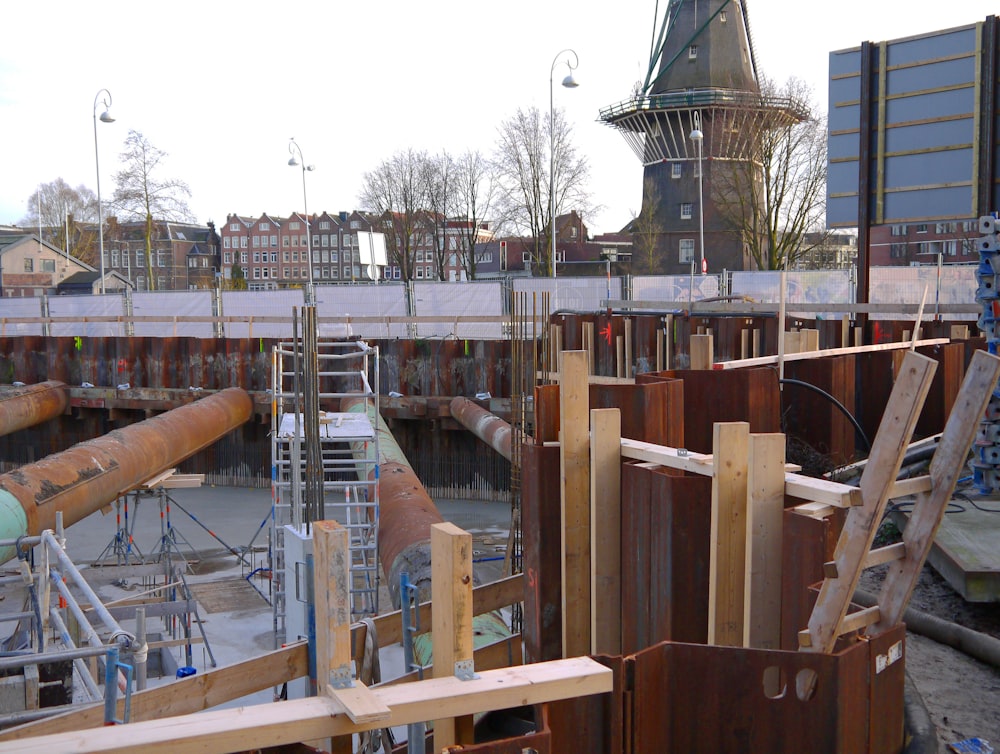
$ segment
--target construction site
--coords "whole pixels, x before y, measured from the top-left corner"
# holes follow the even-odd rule
[[[786,126],[804,117],[794,102],[761,95],[744,3],[710,2],[710,14],[677,0],[664,18],[646,76],[628,100],[601,111],[601,120],[624,135],[643,165],[646,209],[690,223],[660,231],[671,268],[607,276],[557,277],[554,218],[549,276],[378,284],[309,284],[255,291],[213,289],[7,299],[0,326],[0,752],[194,752],[576,754],[749,753],[882,754],[989,753],[1000,734],[1000,220],[996,219],[998,118],[940,115],[952,125],[974,121],[975,135],[934,148],[968,161],[969,181],[942,177],[930,211],[966,189],[969,206],[953,212],[976,227],[962,265],[871,266],[871,227],[914,220],[908,201],[936,178],[921,166],[916,186],[896,187],[884,118],[896,117],[888,42],[831,54],[830,224],[859,228],[856,265],[848,269],[748,271],[743,238],[727,229],[703,185],[728,162],[753,161],[740,134]],[[976,89],[996,90],[1000,22],[994,17],[916,48],[914,67],[954,60],[933,46],[975,42]],[[696,199],[700,223],[698,275],[691,226]],[[924,160],[933,148],[909,145]]]

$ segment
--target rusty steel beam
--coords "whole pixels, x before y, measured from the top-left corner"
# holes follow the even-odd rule
[[[469,399],[462,397],[454,397],[450,404],[451,416],[489,445],[509,461],[511,457],[511,427],[508,422],[484,409]]]
[[[0,392],[0,435],[10,434],[47,421],[65,412],[68,405],[68,397],[65,384],[57,381],[47,381],[33,385],[6,389]]]
[[[383,420],[365,396],[342,398],[341,410],[345,412],[366,413],[378,435],[379,451],[379,557],[389,582],[389,589],[394,609],[400,609],[399,578],[402,572],[407,572],[411,583],[418,587],[421,601],[429,600],[431,571],[430,554],[430,526],[444,520]],[[368,481],[373,481],[375,473],[373,469],[368,475]]]
[[[120,495],[198,452],[248,420],[252,413],[253,404],[249,394],[239,388],[230,388],[187,405],[74,446],[64,451],[0,476],[0,539],[11,539],[26,535],[36,535],[55,526],[57,510],[62,512],[64,526],[69,526],[114,501]],[[13,548],[0,548],[0,563],[14,556]]]

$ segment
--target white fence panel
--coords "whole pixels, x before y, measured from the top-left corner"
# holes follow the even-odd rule
[[[316,288],[317,312],[321,322],[319,337],[324,338],[339,338],[355,336],[372,339],[381,338],[405,338],[410,336],[406,324],[370,323],[345,322],[349,317],[380,317],[407,318],[405,285],[397,283],[321,286]],[[322,323],[324,318],[334,318],[340,321],[334,323]]]
[[[620,278],[612,278],[610,288],[607,279],[595,277],[577,278],[561,277],[563,278],[513,278],[514,292],[550,292],[550,311],[599,311],[603,300],[620,298],[622,290]]]
[[[0,318],[41,318],[41,298],[0,298]],[[10,323],[4,321],[2,325],[2,336],[7,337],[42,335],[42,324]]]
[[[871,272],[869,301],[873,304],[893,304],[900,303],[919,304],[926,291],[923,319],[932,319],[938,314],[937,306],[949,304],[976,304],[977,281],[976,276],[977,265],[944,265],[939,268],[935,266],[907,267],[886,267],[872,268]],[[967,320],[975,316],[964,314],[942,314],[939,318],[947,320]],[[902,315],[884,314],[872,314],[871,319],[897,319]]]
[[[253,318],[270,317],[283,317],[288,319],[289,323],[271,323],[250,321],[245,323],[237,323],[227,322],[224,327],[225,336],[231,338],[252,338],[261,337],[281,339],[291,337],[292,329],[290,322],[293,308],[304,306],[304,293],[302,289],[289,289],[273,291],[223,291],[222,296],[222,312],[224,316],[233,316]]]
[[[632,300],[682,305],[691,302],[717,297],[720,291],[719,279],[717,275],[675,275],[671,276],[636,276],[632,282]]]
[[[62,320],[52,325],[49,332],[54,336],[111,337],[126,335],[126,328],[124,322],[91,322],[87,318],[98,317],[123,317],[125,313],[124,298],[121,294],[108,293],[104,295],[54,296],[49,298],[49,317]],[[30,316],[38,316],[40,300],[35,299],[34,310]]]
[[[417,324],[417,332],[420,338],[496,339],[503,337],[502,319],[504,312],[503,299],[504,293],[502,284],[498,282],[472,282],[460,283],[437,281],[414,284],[415,314],[419,316],[448,316],[448,321]],[[462,322],[461,318],[471,316],[490,316],[498,318],[495,323],[475,322]]]
[[[212,323],[209,319],[213,316],[212,305],[212,290],[190,291],[135,292],[132,297],[133,314],[136,318],[147,317],[159,317],[162,322],[150,322],[136,321],[133,334],[139,337],[191,337],[212,338],[214,334]],[[203,317],[207,320],[203,322],[177,322],[174,317]]]

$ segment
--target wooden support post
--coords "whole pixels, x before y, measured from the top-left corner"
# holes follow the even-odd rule
[[[841,320],[841,334],[840,341],[842,349],[850,346],[850,318],[848,314],[844,314]]]
[[[750,354],[750,332],[746,329],[742,329],[740,332],[740,358],[742,359],[749,358]]]
[[[655,371],[659,372],[664,370],[664,343],[666,336],[664,331],[657,330],[654,337],[655,341]]]
[[[590,586],[591,570],[590,547],[590,510],[589,391],[584,352],[568,351],[562,354],[560,393],[560,461],[561,473],[562,573],[563,657],[586,655],[591,649]]]
[[[35,664],[24,665],[23,671],[25,700],[25,710],[34,710],[39,709],[40,705],[39,698],[39,666]]]
[[[780,649],[782,532],[785,482],[785,435],[778,433],[768,434],[751,434],[748,473],[747,549],[744,606],[745,624],[743,645],[750,648],[765,649]]]
[[[674,344],[674,323],[672,314],[664,315],[664,352],[663,369],[668,370],[672,368],[672,356]]]
[[[623,377],[628,378],[633,377],[632,369],[633,357],[632,352],[633,348],[632,343],[632,319],[627,316],[624,320],[624,342]]]
[[[587,353],[588,374],[595,374],[595,340],[594,342],[595,327],[593,322],[582,322],[582,336],[583,348]]]
[[[616,370],[616,377],[621,378],[625,378],[625,360],[624,337],[619,335],[620,336],[616,336],[616,358],[615,362]]]
[[[724,646],[742,646],[744,634],[744,604],[747,522],[747,487],[749,443],[749,423],[745,422],[715,423],[713,434],[713,456],[712,505],[710,547],[708,644]]]
[[[994,389],[1000,377],[1000,360],[984,351],[977,351],[973,357],[929,467],[932,489],[919,494],[902,536],[905,551],[904,556],[890,565],[879,597],[880,619],[868,629],[870,633],[879,633],[901,622],[927,556],[933,544],[934,536],[951,498],[959,476],[964,470],[967,455]]]
[[[759,358],[762,354],[762,332],[760,328],[754,328],[752,335],[752,358]]]
[[[812,652],[829,653],[833,651],[849,606],[897,476],[937,366],[936,361],[908,350],[898,374],[859,484],[862,493],[863,503],[850,509],[836,547],[833,560],[837,577],[824,579],[806,629],[799,633],[800,648]]]
[[[796,331],[784,332],[784,351],[785,355],[799,353],[802,351],[802,337],[800,332]]]
[[[863,345],[863,328],[859,327],[854,327],[853,329],[854,347],[859,347]]]
[[[357,723],[388,719],[391,710],[375,698],[363,684],[352,680],[351,661],[349,570],[350,563],[349,538],[347,530],[334,520],[313,522],[314,576],[314,593],[316,636],[316,683],[318,695],[327,695],[336,700],[353,722]],[[350,738],[333,741],[333,752],[349,752],[352,748]]]
[[[950,336],[951,340],[967,340],[969,337],[969,329],[968,325],[952,325],[950,328]]]
[[[457,676],[471,679],[473,655],[472,623],[473,619],[472,582],[472,536],[450,522],[431,525],[432,589],[432,602],[435,608],[432,617],[432,635],[435,678]],[[440,751],[449,746],[474,743],[472,716],[434,720],[434,751]]]
[[[819,351],[819,329],[802,329],[800,332],[800,352]]]
[[[690,335],[690,369],[695,370],[711,370],[714,362],[713,343],[713,337],[710,333],[703,335]]]
[[[621,654],[621,416],[619,408],[607,409],[594,409],[590,411],[591,442],[590,448],[591,478],[591,543],[592,573],[591,586],[592,654]]]

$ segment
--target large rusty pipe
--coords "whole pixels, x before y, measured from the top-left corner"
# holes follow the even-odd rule
[[[509,461],[511,457],[511,427],[509,423],[486,410],[467,398],[461,397],[455,397],[450,404],[450,410],[452,417],[489,445]]]
[[[7,435],[42,423],[58,416],[66,411],[68,404],[68,394],[64,383],[56,381],[47,381],[33,385],[4,389],[0,394],[0,435]]]
[[[341,411],[367,414],[378,436],[380,500],[378,536],[380,561],[389,581],[389,589],[394,608],[400,608],[399,579],[401,572],[407,572],[411,583],[418,587],[421,601],[430,599],[430,526],[444,520],[380,415],[375,411],[374,404],[363,396],[342,398]],[[368,481],[373,481],[374,471],[368,471]]]
[[[64,451],[0,476],[0,540],[38,533],[54,527],[57,510],[62,512],[64,525],[69,526],[117,499],[119,495],[188,458],[247,421],[252,414],[252,401],[248,393],[239,388],[229,388],[171,411],[78,444]],[[14,555],[13,548],[0,549],[0,564]]]

